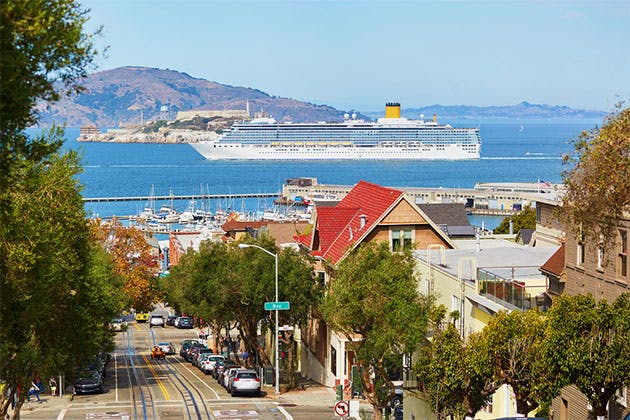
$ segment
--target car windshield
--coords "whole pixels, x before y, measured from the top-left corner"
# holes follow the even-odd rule
[[[169,346],[172,344],[168,342],[159,342],[158,345],[161,346]]]

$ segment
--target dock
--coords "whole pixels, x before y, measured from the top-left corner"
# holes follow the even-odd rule
[[[99,197],[83,198],[83,202],[108,202],[143,201],[168,201],[172,200],[176,201],[181,200],[208,200],[217,199],[221,200],[228,199],[270,198],[277,198],[281,196],[281,192],[275,192],[273,193],[241,193],[219,194],[199,194],[183,195],[149,196],[138,196],[116,197]]]

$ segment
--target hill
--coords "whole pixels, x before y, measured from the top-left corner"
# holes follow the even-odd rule
[[[424,114],[425,119],[430,119],[435,114],[443,121],[450,118],[469,119],[505,118],[516,119],[583,119],[587,118],[591,119],[602,119],[607,113],[602,111],[575,109],[565,106],[538,104],[533,104],[525,101],[515,105],[501,106],[489,106],[485,107],[464,105],[433,105],[417,108],[412,108],[402,109],[403,116],[410,118],[418,118],[420,114]],[[372,112],[364,112],[367,116],[374,117],[381,116],[383,112],[376,111]]]
[[[252,113],[262,111],[272,116],[279,121],[342,121],[344,112],[328,106],[312,104],[293,99],[273,96],[256,89],[226,85],[191,76],[178,71],[141,67],[123,67],[90,74],[85,83],[86,90],[80,94],[53,104],[41,103],[38,107],[41,117],[41,124],[45,125],[54,122],[64,122],[69,126],[95,125],[103,127],[112,127],[129,124],[138,124],[143,121],[160,119],[160,110],[164,105],[168,110],[168,117],[173,119],[177,112],[194,109],[215,110],[245,109],[248,100]]]

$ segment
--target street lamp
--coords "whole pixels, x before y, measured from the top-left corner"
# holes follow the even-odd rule
[[[275,394],[280,394],[279,381],[279,337],[278,339],[279,331],[279,324],[278,320],[279,312],[276,308],[275,315]],[[242,249],[251,247],[259,249],[275,258],[275,302],[278,302],[278,254],[273,253],[264,248],[257,245],[251,244],[241,243],[237,246]]]

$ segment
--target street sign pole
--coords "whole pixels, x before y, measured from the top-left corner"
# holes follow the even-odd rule
[[[278,335],[279,323],[278,319],[280,310],[276,309],[275,318],[275,348],[276,352],[275,357],[275,362],[276,368],[275,373],[276,377],[275,390],[275,394],[280,394],[279,377],[279,339]],[[275,258],[275,302],[278,302],[278,253],[274,254]]]

